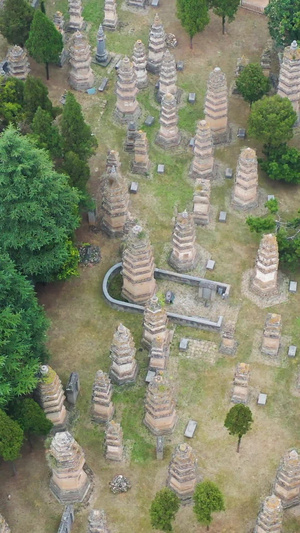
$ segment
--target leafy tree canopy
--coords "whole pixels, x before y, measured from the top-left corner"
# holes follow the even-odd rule
[[[269,91],[270,87],[270,82],[268,78],[263,74],[263,71],[260,65],[256,63],[253,63],[248,65],[243,69],[236,82],[236,86],[238,91],[243,97],[250,105],[254,102],[260,99]]]
[[[271,37],[275,40],[278,45],[283,45],[285,46],[290,45],[293,40],[300,40],[300,0],[270,0],[269,4],[265,9],[265,14],[269,17],[268,24]]]
[[[23,47],[27,39],[28,39],[30,27],[33,19],[34,11],[27,0],[5,0],[3,7],[0,11],[0,30],[3,36],[7,39],[10,44]]]
[[[44,412],[38,404],[31,398],[23,398],[15,401],[9,406],[9,413],[12,418],[17,422],[24,432],[27,437],[31,435],[47,435],[53,426],[52,422],[48,420]]]
[[[47,79],[49,79],[49,74],[48,63],[58,63],[60,55],[63,49],[63,41],[61,33],[57,29],[52,21],[48,19],[46,15],[40,10],[36,10],[34,16],[30,29],[29,37],[26,42],[26,46],[30,55],[39,63],[45,63],[46,69]]]
[[[61,272],[73,257],[73,250],[70,250],[70,242],[74,231],[79,224],[78,209],[78,193],[68,185],[66,176],[55,172],[47,154],[43,151],[33,146],[29,139],[20,136],[10,125],[0,138],[0,230],[2,238],[2,246],[9,254],[21,272],[36,281],[50,281],[59,277]]]
[[[90,171],[89,166],[86,161],[80,159],[76,153],[72,152],[67,152],[64,158],[63,171],[69,176],[70,180],[70,185],[79,189],[80,191],[85,192],[86,190],[86,184],[90,176]]]
[[[192,49],[192,40],[195,35],[203,30],[209,22],[210,19],[208,9],[208,5],[207,0],[177,0],[177,16],[190,38],[190,46]]]
[[[293,108],[292,104],[288,98],[281,98],[278,94],[270,97],[265,96],[261,99],[253,103],[248,123],[250,127],[248,131],[249,135],[261,141],[265,144],[267,150],[278,147],[283,143],[292,138],[293,134],[293,127],[297,119],[297,116]]]
[[[31,122],[38,108],[39,107],[49,113],[53,118],[55,115],[55,110],[52,105],[51,101],[48,96],[48,90],[45,84],[41,80],[37,78],[32,76],[28,76],[25,83],[24,90],[24,106],[26,114],[27,119]]]
[[[48,322],[45,317],[43,309],[39,306],[32,284],[17,271],[13,263],[6,254],[2,252],[0,258],[0,407],[4,407],[11,400],[22,395],[30,393],[35,388],[37,381],[37,373],[40,363],[47,359],[47,352],[45,344]]]
[[[33,137],[36,141],[38,147],[44,149],[48,150],[50,154],[52,159],[57,159],[62,157],[62,141],[58,127],[53,124],[53,119],[49,113],[40,107],[39,106],[36,112],[31,126]]]
[[[19,457],[24,437],[23,431],[16,421],[12,420],[4,411],[0,410],[0,456],[6,461],[13,461]]]
[[[228,22],[232,22],[235,18],[236,13],[240,4],[240,0],[209,0],[209,5],[213,8],[213,12],[218,16],[222,17],[222,29],[223,35],[225,32],[225,20],[227,16]]]
[[[246,434],[251,428],[252,421],[253,423],[252,413],[249,407],[242,404],[236,404],[231,408],[227,414],[224,424],[228,430],[230,435],[238,435],[238,444],[237,451],[239,452],[240,443],[242,436]]]
[[[300,184],[300,151],[296,148],[289,148],[286,143],[281,145],[277,149],[269,150],[267,160],[259,160],[260,166],[268,175],[271,180],[282,181],[287,183],[296,184]]]
[[[15,78],[7,78],[2,77],[0,80],[0,118],[2,129],[10,123],[17,124],[24,119],[24,82]]]
[[[158,492],[157,492],[155,497],[151,504],[150,511],[151,524],[153,528],[159,529],[163,531],[172,531],[172,523],[178,510],[180,505],[180,501],[178,497],[170,488],[165,488]]]
[[[65,153],[72,152],[77,155],[79,159],[84,160],[91,156],[97,144],[96,138],[92,134],[90,126],[85,123],[80,104],[77,101],[74,95],[70,92],[68,92],[66,98],[66,102],[63,108],[61,123],[61,131],[63,139],[63,147]]]
[[[225,511],[224,499],[222,494],[219,488],[212,482],[208,480],[198,484],[197,485],[193,496],[194,504],[193,510],[196,515],[198,522],[209,527],[212,521],[212,512]]]

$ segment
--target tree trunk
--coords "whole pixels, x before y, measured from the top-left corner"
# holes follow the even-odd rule
[[[224,36],[225,32],[225,16],[222,16],[222,33]]]
[[[40,6],[41,10],[45,15],[46,13],[45,6],[45,2],[42,0]]]
[[[209,531],[210,527],[211,526],[207,525],[207,531]]]
[[[11,462],[12,466],[13,476],[16,476],[17,473],[16,468],[14,461]]]
[[[45,63],[46,71],[46,79],[49,80],[49,63]]]
[[[190,36],[190,49],[193,49],[193,38],[194,37]]]
[[[237,453],[239,453],[240,449],[240,444],[242,436],[239,436],[238,440],[237,449]]]

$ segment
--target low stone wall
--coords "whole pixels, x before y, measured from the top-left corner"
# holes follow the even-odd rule
[[[110,296],[108,289],[109,281],[121,272],[122,266],[121,262],[112,266],[105,275],[102,286],[104,297],[111,307],[117,310],[142,314],[144,313],[144,306],[118,300]],[[194,327],[200,329],[216,331],[220,332],[222,325],[223,317],[219,316],[217,321],[212,321],[201,317],[187,316],[167,311],[167,316],[173,323],[185,326]],[[199,280],[204,282],[231,288],[225,284],[221,284],[200,278],[171,272],[159,269],[155,269],[155,279],[167,279],[196,286],[199,286]],[[180,278],[184,278],[186,281],[180,280]]]
[[[183,284],[186,284],[191,286],[202,287],[213,289],[217,292],[219,287],[222,291],[222,295],[224,299],[228,299],[230,292],[230,285],[224,283],[212,281],[207,279],[174,272],[156,268],[154,273],[155,279],[163,279]]]
[[[250,11],[252,11],[260,14],[264,14],[264,10],[268,5],[269,4],[269,0],[241,0],[241,7]]]

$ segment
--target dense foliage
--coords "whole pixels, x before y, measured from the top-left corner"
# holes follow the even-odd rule
[[[14,401],[9,407],[9,414],[19,425],[22,429],[26,437],[43,435],[47,435],[53,426],[52,422],[47,418],[44,412],[38,404],[31,398],[23,398]]]
[[[70,92],[68,92],[66,98],[66,102],[63,108],[61,123],[61,131],[63,139],[63,145],[64,153],[73,152],[82,160],[87,160],[87,158],[91,156],[97,146],[97,142],[95,138],[92,134],[90,126],[85,122],[80,105],[77,101],[74,95]]]
[[[3,7],[0,11],[0,31],[10,44],[23,47],[27,39],[28,39],[30,27],[33,19],[34,11],[27,0],[5,0]]]
[[[24,436],[23,431],[16,421],[12,420],[4,411],[0,410],[0,456],[6,461],[13,461],[20,456],[20,452],[23,442]]]
[[[40,10],[36,10],[34,16],[30,29],[29,37],[26,42],[26,46],[30,55],[39,63],[45,63],[46,68],[47,81],[49,78],[49,63],[58,63],[60,55],[63,49],[63,41],[61,33],[57,29],[52,21],[48,19],[46,15]]]
[[[213,9],[214,13],[222,18],[222,33],[225,34],[225,23],[227,17],[228,22],[232,22],[235,18],[236,13],[240,4],[240,0],[209,0],[209,4]]]
[[[177,0],[177,16],[190,38],[190,46],[192,49],[192,41],[194,36],[198,33],[202,31],[209,22],[210,19],[208,9],[208,5],[207,0]]]
[[[33,134],[32,136],[36,143],[39,148],[48,150],[50,154],[52,159],[56,160],[62,157],[62,140],[57,126],[53,124],[53,119],[49,113],[40,107],[39,106],[34,116],[31,128]]]
[[[225,511],[224,499],[222,494],[219,488],[212,482],[207,480],[201,483],[197,484],[193,497],[194,503],[193,509],[199,523],[206,525],[208,529],[212,521],[212,513],[214,512]]]
[[[269,91],[270,87],[270,81],[263,73],[262,67],[258,63],[253,63],[246,66],[242,71],[238,77],[236,83],[237,90],[250,105],[254,102],[260,99]]]
[[[28,138],[20,136],[13,127],[9,126],[0,138],[0,230],[2,238],[2,246],[9,254],[21,272],[35,281],[50,281],[54,279],[64,279],[70,272],[75,273],[78,262],[78,257],[75,253],[71,241],[74,230],[79,226],[77,191],[68,185],[66,176],[55,172],[47,154],[34,146]]]
[[[229,411],[226,416],[225,420],[224,425],[228,430],[230,435],[237,435],[238,439],[237,452],[239,452],[241,439],[243,435],[244,435],[251,429],[251,425],[253,421],[252,413],[249,407],[242,404],[235,404]]]
[[[270,0],[269,4],[265,9],[265,13],[268,17],[268,24],[271,37],[275,40],[278,45],[290,45],[293,40],[300,40],[300,0]]]
[[[2,130],[10,123],[17,125],[23,120],[25,116],[24,111],[24,82],[15,78],[4,78],[3,76],[0,80],[0,126]]]
[[[90,176],[90,171],[88,163],[84,160],[81,160],[77,154],[71,151],[70,151],[65,154],[64,159],[62,170],[69,176],[69,181],[70,185],[79,189],[80,191],[85,192],[86,188],[86,184]]]
[[[41,80],[37,78],[32,76],[28,76],[25,83],[24,88],[24,104],[26,117],[30,123],[39,107],[46,111],[53,117],[55,116],[56,110],[52,105],[52,103],[48,96],[48,90],[45,84]]]
[[[180,505],[180,501],[178,497],[170,488],[165,488],[157,492],[155,497],[151,504],[150,510],[150,514],[151,522],[152,527],[158,529],[162,531],[172,531],[172,521],[175,517]]]
[[[266,160],[259,160],[260,166],[268,175],[271,180],[282,181],[287,183],[296,184],[300,184],[300,152],[297,148],[289,147],[285,143],[275,149],[269,150]]]

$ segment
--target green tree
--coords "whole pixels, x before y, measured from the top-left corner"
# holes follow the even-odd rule
[[[214,13],[222,18],[222,33],[225,34],[225,22],[227,16],[228,22],[232,22],[235,18],[236,13],[240,4],[240,0],[209,0],[210,5],[213,9]]]
[[[13,263],[6,254],[2,252],[0,258],[0,390],[0,408],[5,407],[8,402],[22,395],[31,393],[37,384],[37,373],[40,363],[48,359],[48,353],[45,346],[46,332],[49,325],[43,310],[39,305],[32,285],[22,274],[17,271]]]
[[[263,142],[265,146],[265,150],[268,155],[270,149],[276,148],[293,137],[293,127],[297,119],[297,116],[289,99],[287,98],[281,98],[278,94],[270,97],[265,96],[261,99],[253,103],[248,123],[249,127],[248,131],[249,135]]]
[[[7,78],[2,77],[0,80],[0,113],[1,129],[5,128],[9,123],[13,123],[15,125],[19,124],[24,118],[24,82],[16,78]]]
[[[49,113],[53,118],[55,115],[55,108],[53,108],[51,101],[48,96],[48,90],[44,83],[39,79],[32,76],[28,76],[25,83],[24,90],[24,107],[27,119],[31,123],[36,112],[39,107]]]
[[[51,22],[41,10],[36,10],[34,16],[30,29],[29,37],[26,42],[26,46],[30,55],[39,63],[44,63],[46,68],[46,75],[48,81],[49,79],[49,63],[58,63],[60,55],[63,49],[63,41],[61,33],[57,29],[52,21]]]
[[[32,136],[36,141],[39,148],[48,150],[53,160],[54,159],[58,159],[62,157],[62,141],[59,130],[57,126],[53,124],[53,119],[49,113],[40,107],[38,107],[33,120],[31,127],[33,135]]]
[[[38,404],[31,398],[22,398],[14,401],[9,407],[8,411],[11,418],[17,422],[23,431],[25,436],[27,437],[32,446],[31,436],[43,436],[47,435],[53,426],[52,422],[47,418],[44,412]]]
[[[163,531],[172,531],[172,520],[174,520],[180,505],[180,501],[178,497],[170,488],[165,488],[157,492],[155,497],[151,504],[150,511],[151,524],[153,528],[162,530]]]
[[[64,157],[63,170],[70,178],[70,185],[79,189],[80,191],[85,192],[86,190],[86,184],[90,176],[90,169],[88,163],[85,161],[80,159],[76,153],[72,152],[67,152]]]
[[[20,455],[20,451],[23,443],[24,437],[23,431],[16,421],[12,420],[4,411],[0,410],[0,456],[6,461],[12,461],[13,469],[15,474],[15,469],[14,462]]]
[[[230,435],[238,435],[238,440],[237,451],[239,454],[240,447],[240,443],[243,435],[244,435],[251,429],[251,425],[253,421],[251,409],[243,404],[235,404],[229,411],[226,416],[225,420],[224,425],[228,430]]]
[[[5,0],[2,8],[0,11],[0,31],[10,44],[23,47],[27,39],[28,39],[30,27],[33,19],[34,10],[30,5],[27,0]]]
[[[259,159],[260,166],[268,175],[271,180],[282,181],[287,183],[298,184],[300,183],[300,151],[297,149],[288,147],[287,144],[282,144],[281,146],[269,151],[268,156],[266,160]]]
[[[260,65],[256,63],[253,63],[248,65],[243,69],[236,82],[236,86],[238,91],[249,104],[252,105],[252,103],[260,99],[269,91],[270,87],[270,82],[268,78],[263,74],[263,71]]]
[[[195,491],[193,496],[194,504],[193,510],[196,515],[198,522],[202,524],[207,526],[207,530],[209,530],[209,527],[212,521],[212,513],[214,512],[225,511],[224,499],[222,494],[220,490],[212,481],[207,480],[203,482],[196,485]]]
[[[190,48],[193,49],[193,38],[197,33],[201,32],[210,21],[207,0],[177,0],[177,17],[181,22],[182,26],[186,31],[190,38]]]
[[[79,198],[77,192],[68,185],[66,176],[55,172],[46,152],[35,147],[29,139],[18,134],[10,125],[0,138],[0,229],[2,246],[9,254],[21,272],[36,281],[50,281],[61,277],[61,270],[72,259],[74,263],[73,249],[69,249],[74,230],[79,226],[78,205]]]
[[[265,9],[265,13],[268,17],[268,24],[271,37],[276,41],[277,45],[290,45],[293,40],[300,40],[300,0],[271,0]]]
[[[68,92],[66,98],[66,102],[63,108],[61,123],[61,131],[63,139],[63,147],[65,153],[70,152],[76,153],[80,160],[85,160],[91,156],[97,144],[95,137],[92,134],[90,126],[85,123],[80,104],[77,101],[74,95],[70,92]]]

